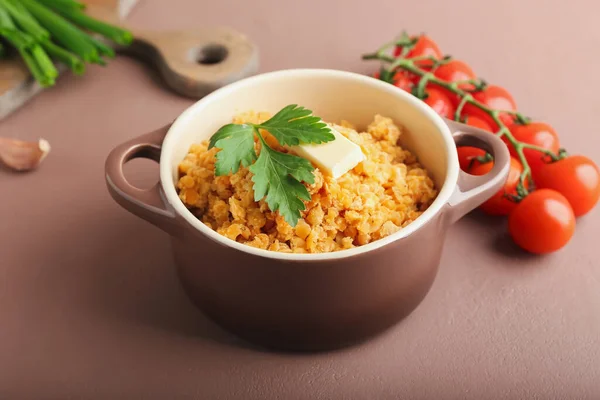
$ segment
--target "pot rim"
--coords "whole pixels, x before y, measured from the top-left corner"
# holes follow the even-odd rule
[[[171,126],[163,142],[160,159],[160,180],[165,199],[177,214],[198,231],[222,245],[256,256],[287,261],[319,261],[343,259],[368,253],[381,248],[409,236],[424,226],[444,209],[456,188],[459,174],[459,166],[456,145],[449,127],[437,113],[423,102],[410,94],[387,83],[368,76],[352,72],[328,69],[310,69],[301,68],[282,70],[260,74],[240,80],[216,90],[190,106],[180,114]],[[214,231],[192,214],[178,197],[172,177],[172,166],[164,162],[164,155],[172,153],[177,141],[177,133],[181,127],[189,122],[193,115],[201,111],[208,103],[229,95],[239,89],[248,85],[255,85],[274,78],[291,78],[309,75],[315,75],[355,80],[401,98],[410,103],[435,125],[439,133],[443,137],[447,154],[446,171],[444,182],[436,198],[426,211],[405,227],[386,237],[358,247],[326,253],[285,253],[256,248],[230,239]]]

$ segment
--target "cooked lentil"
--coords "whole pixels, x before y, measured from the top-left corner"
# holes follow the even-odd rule
[[[208,150],[208,141],[192,145],[184,159],[179,165],[179,179],[177,185],[180,198],[192,213],[211,229],[232,240],[262,249],[291,253],[317,253],[337,251],[367,244],[396,232],[411,223],[428,208],[437,195],[437,191],[427,172],[418,162],[415,156],[397,144],[403,130],[389,118],[377,114],[364,132],[358,132],[348,121],[330,125],[361,147],[367,159],[335,181],[315,168],[315,184],[307,185],[311,198],[297,225],[293,228],[276,212],[271,212],[264,200],[254,201],[252,174],[243,166],[237,173],[227,176],[215,176],[214,171],[216,148]],[[234,117],[233,123],[262,123],[271,117],[267,112],[247,112]],[[278,151],[287,151],[267,132],[262,132],[268,144]],[[256,152],[260,152],[260,144],[255,137]]]

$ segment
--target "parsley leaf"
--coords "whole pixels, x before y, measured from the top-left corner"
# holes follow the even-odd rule
[[[260,136],[262,147],[258,159],[249,169],[253,174],[252,180],[254,184],[254,197],[256,202],[266,196],[266,202],[271,210],[277,210],[291,226],[295,226],[300,218],[300,211],[304,210],[305,206],[302,200],[310,200],[310,195],[307,189],[300,181],[304,181],[310,184],[314,183],[313,167],[309,161],[300,157],[276,151],[269,147]]]
[[[209,144],[209,149],[216,147],[222,150],[216,154],[215,172],[217,176],[226,175],[230,173],[236,173],[239,169],[240,163],[245,167],[249,166],[257,157],[254,148],[254,135],[255,129],[252,125],[244,124],[228,124],[219,129],[211,138]]]
[[[259,125],[259,127],[268,131],[276,138],[281,145],[296,145],[310,143],[322,143],[332,141],[336,138],[331,132],[328,126],[318,117],[311,115],[312,111],[296,105],[288,105],[281,110],[267,121]]]
[[[314,183],[313,166],[307,159],[290,154],[279,152],[270,147],[259,133],[259,129],[265,129],[273,135],[281,145],[293,146],[301,144],[317,144],[331,141],[336,138],[325,123],[318,117],[312,115],[312,111],[296,105],[287,105],[270,119],[261,124],[229,124],[222,127],[210,138],[208,149],[215,147],[221,150],[216,154],[215,175],[220,176],[238,172],[240,165],[248,167],[253,176],[255,201],[265,199],[272,212],[277,211],[292,226],[296,225],[305,206],[302,200],[310,201],[310,194],[302,182],[310,184]],[[258,158],[254,148],[254,134],[256,134],[261,142],[261,150]]]

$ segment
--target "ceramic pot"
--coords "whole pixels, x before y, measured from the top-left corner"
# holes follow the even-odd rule
[[[203,312],[223,327],[249,341],[268,347],[290,350],[322,350],[338,348],[362,341],[392,326],[415,309],[427,293],[435,279],[446,234],[452,223],[488,199],[502,187],[509,169],[509,154],[505,145],[492,134],[441,118],[423,102],[394,86],[367,76],[342,71],[297,69],[268,73],[241,80],[213,92],[184,111],[172,124],[119,145],[111,152],[106,162],[106,181],[112,197],[127,210],[155,225],[169,234],[178,275],[187,294]],[[347,120],[363,128],[378,114],[388,116],[407,130],[400,138],[401,144],[413,152],[430,173],[439,191],[437,198],[426,211],[413,222],[394,234],[366,245],[347,250],[321,254],[287,254],[254,248],[223,237],[203,224],[181,203],[176,191],[177,167],[192,144],[208,138],[221,126],[230,122],[233,115],[246,110],[276,111],[289,104],[298,104],[308,108],[327,121]],[[136,157],[146,157],[160,163],[160,181],[150,190],[137,189],[128,183],[123,173],[123,164]],[[459,169],[456,145],[476,146],[490,152],[495,158],[494,168],[485,176],[470,176]]]

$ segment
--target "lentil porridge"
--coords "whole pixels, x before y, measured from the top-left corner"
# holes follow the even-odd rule
[[[337,251],[364,245],[394,233],[411,223],[429,207],[438,193],[428,173],[413,154],[401,147],[398,142],[403,130],[388,117],[376,115],[364,132],[360,132],[350,123],[345,121],[329,125],[347,138],[361,147],[366,159],[336,180],[314,168],[315,183],[306,186],[311,196],[296,226],[292,227],[276,212],[270,211],[264,199],[254,201],[252,174],[246,167],[241,167],[237,173],[226,176],[215,176],[215,154],[219,151],[216,147],[208,150],[208,140],[192,145],[178,168],[179,176],[177,187],[179,197],[189,210],[207,226],[225,237],[247,245],[267,250],[292,253],[319,253]],[[247,112],[233,117],[233,123],[262,123],[272,116],[264,112]],[[279,151],[286,151],[269,133],[263,131],[263,136],[269,145]],[[255,137],[255,150],[260,152],[260,142]]]

